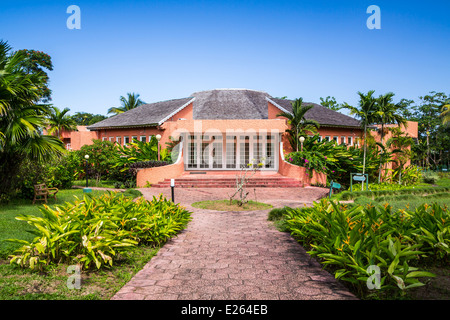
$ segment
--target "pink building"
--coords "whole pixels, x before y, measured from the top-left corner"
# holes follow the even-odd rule
[[[288,129],[287,119],[275,116],[282,112],[292,112],[292,101],[274,98],[265,92],[245,89],[218,89],[193,93],[190,97],[147,104],[109,118],[87,127],[91,133],[96,133],[98,139],[112,141],[124,145],[135,139],[148,142],[153,135],[161,135],[160,145],[164,148],[167,141],[180,139],[182,148],[181,156],[175,164],[164,167],[140,170],[137,179],[138,186],[143,186],[147,183],[156,183],[164,178],[175,178],[184,173],[189,172],[216,173],[232,173],[253,161],[263,164],[261,171],[267,174],[276,173],[305,180],[307,184],[316,182],[325,184],[326,176],[315,174],[317,181],[306,180],[304,168],[293,166],[284,161],[284,154],[292,150],[284,132]],[[361,135],[360,123],[353,118],[313,103],[314,107],[307,112],[306,117],[318,121],[320,125],[319,133],[322,139],[335,140],[341,143],[352,145],[357,137]]]

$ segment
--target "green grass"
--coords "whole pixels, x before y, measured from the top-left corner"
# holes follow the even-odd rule
[[[81,273],[81,289],[68,289],[67,282],[72,274],[66,272],[69,265],[60,264],[45,273],[33,272],[27,269],[22,269],[15,265],[11,265],[6,261],[0,261],[0,300],[108,300],[140,270],[144,267],[147,262],[158,252],[159,247],[154,248],[146,246],[133,249],[128,257],[120,263],[111,268],[107,268],[96,271],[86,272]]]
[[[192,206],[197,208],[204,209],[222,211],[242,211],[263,210],[272,208],[272,206],[268,204],[252,201],[251,200],[247,203],[239,207],[237,199],[233,201],[231,205],[229,200],[209,200],[203,201],[193,203]]]
[[[350,206],[359,205],[385,205],[387,202],[394,210],[401,209],[408,209],[413,210],[417,207],[425,203],[429,204],[436,203],[442,206],[450,204],[450,178],[445,177],[438,180],[435,187],[429,184],[422,184],[412,187],[407,187],[399,189],[395,187],[391,190],[359,191],[353,192],[347,191],[332,195],[332,199],[343,200],[353,200],[354,204],[349,204]]]
[[[114,183],[116,181],[108,181],[110,180],[102,181],[98,181],[94,179],[90,179],[88,182],[88,186],[91,187],[111,188],[115,188]],[[85,187],[86,185],[86,180],[75,180],[77,181],[73,181],[73,186],[80,186]]]
[[[424,196],[405,195],[386,197],[381,197],[373,199],[370,199],[366,197],[360,197],[355,200],[353,204],[349,204],[349,206],[360,205],[364,206],[369,205],[381,206],[387,204],[391,206],[394,211],[401,209],[415,210],[418,207],[425,203],[430,204],[436,203],[441,206],[448,206],[450,202],[450,193],[445,194],[441,193],[436,195]]]
[[[25,222],[14,219],[20,214],[41,216],[39,208],[45,202],[37,201],[35,205],[33,205],[31,200],[19,199],[15,199],[6,205],[0,205],[0,259],[4,259],[16,249],[20,246],[19,245],[1,241],[3,240],[13,238],[31,241],[35,236],[28,232],[33,229]],[[53,198],[48,198],[48,205],[53,206],[67,202],[75,201],[75,196],[83,197],[83,189],[70,189],[68,190],[60,190],[57,194],[57,198],[56,202]],[[104,193],[104,191],[93,190],[91,194],[94,196]]]

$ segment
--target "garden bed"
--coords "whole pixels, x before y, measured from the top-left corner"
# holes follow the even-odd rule
[[[130,189],[123,193],[115,192],[94,191],[86,195],[79,190],[62,190],[58,200],[47,207],[37,205],[33,206],[28,202],[18,201],[2,207],[0,218],[0,228],[4,228],[0,240],[11,238],[19,240],[19,244],[8,242],[0,242],[0,299],[109,299],[136,273],[153,257],[164,243],[183,229],[190,219],[190,213],[183,208],[164,199],[155,197],[149,202],[143,199],[134,199],[142,194],[138,191]],[[75,265],[81,266],[81,286],[79,290],[70,290],[67,286],[68,279],[71,274],[66,268]],[[19,221],[14,218],[22,214],[21,219],[26,221]],[[74,195],[79,196],[80,200],[75,200]],[[28,231],[34,231],[35,235],[30,235]]]
[[[192,203],[192,206],[197,208],[204,209],[220,211],[247,211],[264,210],[272,208],[272,205],[253,201],[250,201],[240,206],[237,200],[233,200],[230,205],[230,200],[206,200],[208,201],[203,201]]]

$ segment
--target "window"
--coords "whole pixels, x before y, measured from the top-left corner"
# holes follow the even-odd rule
[[[109,141],[112,142],[114,142],[114,137],[109,137]]]
[[[137,140],[137,136],[132,136],[132,142],[136,142],[133,140]]]
[[[145,143],[146,141],[146,136],[140,136],[140,141]]]
[[[148,138],[148,141],[151,142],[152,138],[153,136],[154,138],[154,135],[150,135]]]
[[[103,141],[107,141],[107,137],[103,137],[102,140]]]
[[[341,145],[345,145],[346,141],[346,137],[345,136],[341,136]]]
[[[320,142],[322,141],[322,136],[318,136],[318,137],[317,141]]]
[[[350,146],[354,145],[353,144],[352,138],[350,135],[347,140],[347,144]]]
[[[129,142],[129,138],[130,137],[126,136],[124,138],[124,146],[128,145],[130,141]]]
[[[116,137],[116,141],[120,146],[122,143],[122,137]]]
[[[333,139],[337,144],[338,142],[338,136],[334,136]]]
[[[327,142],[330,141],[330,136],[325,136],[324,140]]]

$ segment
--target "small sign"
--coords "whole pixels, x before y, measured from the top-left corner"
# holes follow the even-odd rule
[[[363,175],[354,175],[353,178],[353,180],[358,181],[364,182],[366,179],[367,178]]]
[[[340,189],[341,187],[342,186],[338,183],[333,182],[331,187],[335,189]]]

